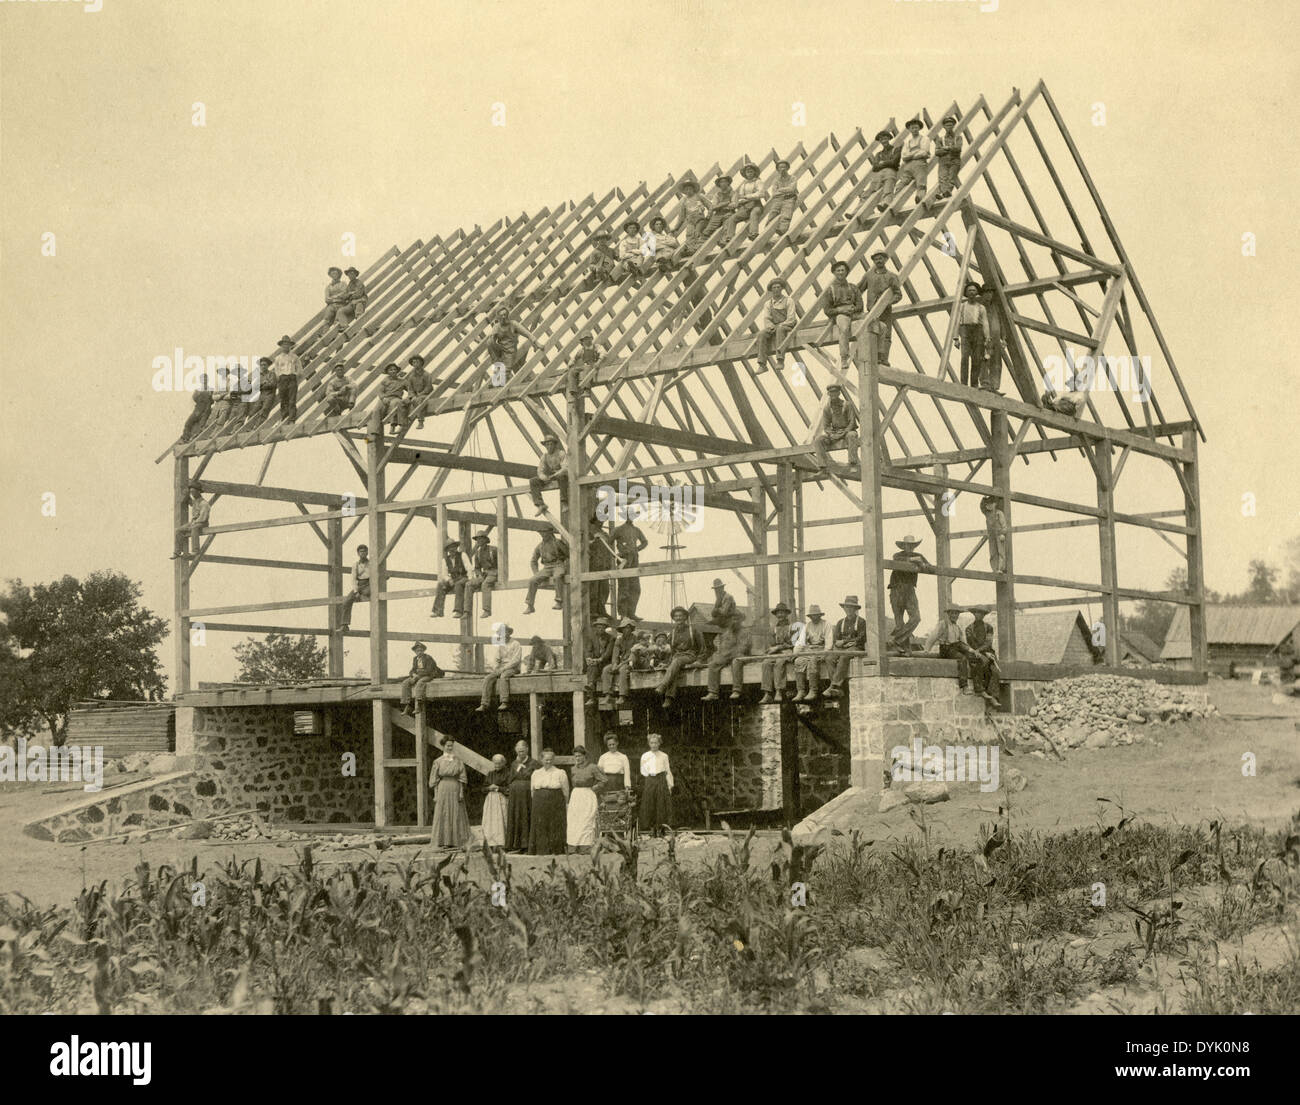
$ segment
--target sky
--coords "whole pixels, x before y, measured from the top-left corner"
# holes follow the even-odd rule
[[[360,268],[390,248],[510,215],[757,151],[985,95],[994,104],[1044,78],[1071,128],[1170,343],[1209,439],[1201,448],[1207,586],[1240,591],[1250,558],[1282,562],[1285,542],[1300,533],[1300,497],[1294,470],[1295,370],[1276,338],[1289,333],[1297,287],[1290,195],[1298,153],[1296,7],[1287,3],[1142,5],[1123,2],[869,0],[860,4],[644,0],[637,4],[300,0],[0,2],[0,506],[0,577],[34,582],[111,566],[142,582],[146,606],[171,616],[171,464],[153,461],[175,438],[190,400],[153,390],[153,359],[174,349],[259,353],[317,311],[326,266],[340,262],[343,235],[354,235]],[[1159,587],[1164,567],[1123,581]],[[230,677],[229,661],[214,659],[207,677]],[[806,128],[793,126],[793,104],[805,105]],[[504,104],[506,126],[491,125],[495,105]],[[291,469],[275,482],[300,487]],[[240,459],[255,474],[260,455]]]

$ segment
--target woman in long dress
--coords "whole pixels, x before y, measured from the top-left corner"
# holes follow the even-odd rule
[[[531,782],[532,800],[529,853],[535,855],[565,855],[566,811],[569,788],[569,779],[562,769],[554,765],[554,752],[548,748],[543,751],[542,766],[532,773]]]
[[[578,746],[573,749],[576,761],[572,771],[572,787],[567,810],[567,829],[566,838],[570,851],[586,852],[595,842],[597,833],[598,793],[604,784],[605,774],[597,765],[587,763],[585,747]]]
[[[672,827],[671,794],[674,784],[667,753],[661,750],[662,737],[655,732],[648,735],[649,750],[641,756],[640,771],[643,781],[643,788],[639,808],[639,827],[642,832],[650,832],[656,837],[662,835],[664,829]]]
[[[527,742],[519,741],[516,745],[516,759],[508,768],[506,848],[511,852],[527,852],[530,841],[531,788],[530,783],[532,773],[541,765],[529,756]]]
[[[487,847],[497,849],[504,849],[506,842],[507,799],[505,794],[510,782],[510,773],[504,755],[497,754],[492,757],[493,769],[487,776],[487,793],[484,800],[482,816],[482,827],[484,842]]]
[[[469,841],[469,825],[464,796],[467,779],[465,765],[453,754],[454,742],[448,739],[443,746],[443,753],[434,763],[430,777],[430,785],[435,788],[434,799],[435,803],[432,833],[435,847],[463,848]]]

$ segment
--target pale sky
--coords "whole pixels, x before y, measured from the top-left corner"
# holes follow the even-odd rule
[[[1297,285],[1290,197],[1298,157],[1296,7],[1277,1],[1247,5],[1002,0],[994,12],[974,2],[748,3],[418,2],[102,0],[102,5],[0,2],[0,458],[3,462],[0,576],[35,582],[112,566],[143,582],[147,606],[171,617],[171,464],[153,461],[175,438],[191,401],[151,390],[153,357],[173,351],[261,353],[317,311],[328,265],[343,264],[341,236],[355,234],[359,268],[390,248],[563,201],[807,140],[985,94],[993,105],[1044,78],[1071,129],[1163,327],[1209,439],[1201,448],[1207,586],[1240,590],[1251,557],[1281,562],[1285,541],[1300,532],[1300,495],[1294,470],[1295,370],[1276,339],[1289,333]],[[306,445],[268,483],[312,488],[320,477]],[[1159,586],[1173,561],[1120,565],[1124,586]],[[230,678],[229,657],[195,658],[196,678]],[[225,576],[221,593],[195,594],[205,605],[239,601],[237,577]],[[254,478],[262,451],[246,450],[241,476],[228,467],[213,478]],[[410,564],[432,569],[430,548],[412,548]],[[806,128],[792,126],[793,103],[806,104]],[[506,105],[506,127],[490,125],[496,102]],[[56,516],[42,516],[43,493],[55,493]],[[293,597],[314,592],[316,579],[295,581]],[[1256,256],[1242,256],[1246,233],[1255,236]],[[206,125],[193,126],[194,104],[204,104]],[[1254,495],[1255,516],[1243,516],[1243,495]]]

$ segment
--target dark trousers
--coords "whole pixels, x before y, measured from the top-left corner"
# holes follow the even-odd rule
[[[182,442],[190,441],[207,420],[210,415],[210,409],[206,410],[196,406],[187,419],[184,425],[181,437]]]
[[[987,651],[977,651],[972,653],[970,665],[973,688],[977,693],[987,693],[997,698],[1000,688],[1001,673],[994,653]]]
[[[589,607],[592,618],[609,613],[608,609],[610,589],[609,580],[600,580],[589,584]]]
[[[447,593],[453,593],[455,597],[453,615],[461,616],[465,613],[464,602],[464,589],[468,581],[464,576],[450,579],[441,580],[437,585],[435,597],[432,609],[432,616],[439,617],[443,616]]]
[[[985,353],[984,331],[978,324],[962,324],[960,328],[961,346],[960,378],[963,385],[978,386]]]
[[[277,392],[282,417],[288,421],[294,421],[297,416],[297,404],[298,380],[296,376],[282,373],[277,379]]]
[[[493,589],[498,581],[498,572],[488,572],[483,574],[475,573],[465,585],[463,593],[465,597],[462,601],[466,603],[472,602],[472,597],[475,592],[482,591],[482,615],[490,616]]]
[[[894,628],[890,639],[896,646],[910,650],[912,632],[920,625],[921,616],[914,586],[898,586],[890,589],[891,608],[894,620]]]
[[[631,577],[617,580],[617,612],[620,617],[635,617],[641,593],[641,584],[639,578]],[[630,563],[629,567],[635,565]]]
[[[565,473],[561,473],[546,480],[536,476],[529,478],[530,493],[533,503],[540,511],[544,506],[543,491],[551,486],[558,486],[562,514],[567,506],[569,496],[568,481]]]
[[[350,628],[353,607],[357,600],[368,601],[371,593],[369,580],[363,580],[358,582],[354,590],[347,595],[342,609],[339,628]]]
[[[967,685],[971,670],[971,666],[969,658],[970,650],[959,643],[945,642],[940,644],[938,650],[940,658],[947,659],[956,659],[958,666],[958,687],[964,689]]]
[[[655,689],[670,699],[674,697],[678,680],[683,670],[689,665],[696,664],[699,658],[694,652],[678,652],[673,654],[664,673]]]

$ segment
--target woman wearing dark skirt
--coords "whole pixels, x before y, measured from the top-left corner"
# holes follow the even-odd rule
[[[533,772],[531,778],[532,802],[529,853],[535,855],[564,855],[566,851],[566,822],[569,781],[564,771],[553,764],[554,756],[552,749],[544,749],[541,766]]]
[[[541,764],[529,757],[527,742],[519,741],[516,745],[516,759],[509,767],[507,801],[506,850],[514,852],[527,852],[530,841],[531,799],[531,777]]]
[[[661,750],[662,737],[654,732],[647,737],[650,748],[641,758],[640,773],[644,782],[639,807],[639,827],[642,832],[649,832],[658,837],[672,824],[671,803],[671,794],[674,784],[667,753]]]

